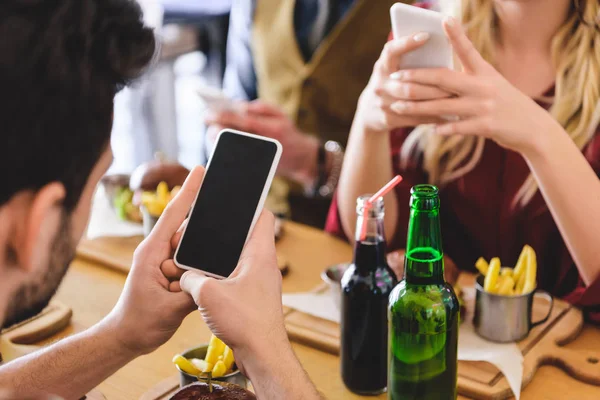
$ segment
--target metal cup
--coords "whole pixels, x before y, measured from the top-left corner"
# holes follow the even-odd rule
[[[476,296],[475,311],[473,322],[476,332],[482,337],[491,341],[500,343],[520,341],[526,337],[532,328],[546,322],[550,316],[553,308],[553,297],[546,292],[535,290],[526,294],[509,296],[490,293],[483,290],[484,276],[480,275],[476,281]],[[532,317],[533,302],[535,297],[541,297],[549,301],[549,309],[547,315],[539,321],[533,322]]]
[[[342,295],[341,282],[342,277],[350,265],[349,263],[342,263],[330,267],[325,270],[321,273],[321,277],[324,282],[328,285],[329,291],[332,298],[337,309],[341,310]]]

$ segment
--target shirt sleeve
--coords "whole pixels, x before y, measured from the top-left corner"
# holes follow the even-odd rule
[[[233,98],[239,100],[251,101],[257,99],[257,82],[251,46],[253,17],[256,3],[255,1],[241,0],[233,0],[227,46],[227,62],[224,79],[224,91]]]
[[[600,276],[590,285],[586,286],[580,278],[574,290],[562,298],[568,302],[580,308],[584,311],[587,320],[596,324],[600,324]],[[577,268],[574,264],[572,268]]]
[[[564,264],[572,270],[577,272],[577,282],[574,289],[569,293],[564,296],[565,300],[581,308],[585,313],[588,320],[600,325],[600,275],[589,285],[585,285],[579,274],[576,266],[569,255],[568,259]],[[600,126],[595,136],[584,151],[584,155],[600,180]]]

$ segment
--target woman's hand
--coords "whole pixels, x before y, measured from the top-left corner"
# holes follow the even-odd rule
[[[544,136],[539,134],[555,123],[551,116],[531,99],[513,86],[480,55],[457,22],[449,17],[444,24],[446,33],[464,69],[462,72],[445,69],[421,69],[401,71],[397,74],[401,82],[408,84],[433,86],[453,93],[455,97],[421,102],[399,100],[390,106],[397,117],[426,118],[436,116],[457,116],[459,120],[452,120],[437,125],[436,132],[441,135],[476,135],[492,139],[502,146],[518,152],[525,153],[538,147],[537,139]]]
[[[393,111],[390,107],[394,103],[407,101],[414,102],[427,100],[448,98],[452,95],[449,91],[429,85],[399,80],[396,75],[402,56],[418,48],[427,42],[430,34],[422,32],[414,35],[390,41],[386,44],[379,59],[376,63],[371,78],[360,99],[357,114],[367,130],[378,132],[388,132],[394,129],[428,123],[436,123],[441,121],[435,116],[414,116],[407,114],[401,115]]]

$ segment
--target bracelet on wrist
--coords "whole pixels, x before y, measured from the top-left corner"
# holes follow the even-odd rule
[[[307,188],[306,194],[311,197],[319,197],[328,198],[332,196],[337,186],[341,172],[344,155],[342,147],[338,142],[332,141],[328,141],[320,146],[319,147],[317,157],[317,178],[315,183],[311,188]],[[331,165],[328,172],[327,164],[328,158],[331,160]]]

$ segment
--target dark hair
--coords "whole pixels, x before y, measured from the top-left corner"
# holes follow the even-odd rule
[[[153,31],[144,26],[139,5],[133,0],[0,0],[0,134],[2,138],[0,145],[0,207],[20,191],[29,190],[36,191],[48,183],[58,181],[65,186],[67,194],[63,207],[70,212],[77,204],[91,172],[110,142],[114,97],[118,91],[142,73],[153,59],[156,47]]]

